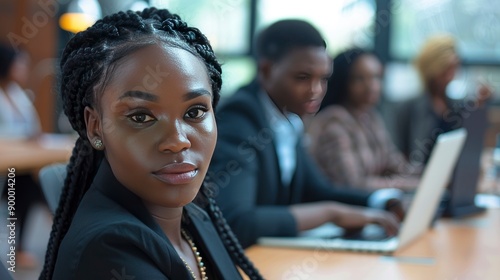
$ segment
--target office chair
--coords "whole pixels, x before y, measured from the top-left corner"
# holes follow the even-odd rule
[[[44,167],[40,170],[39,175],[40,184],[50,210],[54,215],[58,206],[61,193],[64,185],[64,181],[66,176],[66,164],[59,163],[50,165]]]

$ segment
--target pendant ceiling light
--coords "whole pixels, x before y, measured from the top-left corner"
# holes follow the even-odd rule
[[[70,32],[75,33],[85,30],[101,18],[101,8],[99,2],[96,0],[72,0],[68,5],[67,11],[61,16],[59,20],[59,24],[62,29]]]

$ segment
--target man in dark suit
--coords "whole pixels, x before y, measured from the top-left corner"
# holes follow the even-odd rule
[[[297,20],[284,20],[271,25],[258,36],[256,45],[258,69],[256,79],[223,102],[216,116],[218,128],[218,141],[208,174],[210,182],[217,193],[217,200],[224,214],[243,246],[251,246],[260,236],[294,236],[300,231],[316,227],[327,222],[332,222],[347,229],[358,229],[369,223],[379,223],[392,235],[397,231],[398,221],[394,214],[380,209],[391,207],[400,193],[396,190],[383,190],[372,193],[335,187],[329,183],[309,157],[303,147],[303,125],[300,117],[317,111],[326,91],[326,83],[332,72],[332,63],[326,51],[326,44],[317,30],[308,23]],[[379,209],[361,207],[368,205]]]

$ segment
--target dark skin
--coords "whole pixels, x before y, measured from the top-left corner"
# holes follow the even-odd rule
[[[259,62],[259,80],[263,88],[282,112],[291,112],[303,117],[307,115],[316,113],[326,92],[328,79],[332,73],[332,62],[325,49],[321,47],[304,47],[291,50],[278,61],[263,59]],[[328,222],[332,222],[348,230],[353,230],[361,228],[367,224],[372,223],[379,224],[385,228],[388,233],[392,235],[396,233],[398,228],[398,222],[396,216],[391,213],[381,210],[350,206],[330,201],[323,201],[291,205],[289,208],[296,221],[298,230],[301,231],[317,227]]]
[[[374,55],[368,54],[364,54],[356,59],[350,70],[348,85],[348,97],[345,105],[352,113],[356,114],[365,112],[374,108],[378,102],[381,94],[383,69],[382,65],[378,59]],[[405,211],[404,211],[402,203],[396,199],[390,199],[386,204],[386,210],[390,211],[396,215],[400,221],[403,220]]]
[[[139,50],[122,59],[117,67],[97,104],[96,108],[86,107],[85,112],[88,139],[92,143],[97,138],[102,140],[106,157],[118,181],[135,194],[140,197],[177,251],[180,257],[186,261],[199,279],[200,275],[195,257],[188,243],[181,236],[181,222],[183,207],[192,201],[197,194],[204,179],[215,146],[217,133],[212,103],[212,91],[205,65],[201,59],[184,50],[168,46],[152,45]],[[146,69],[160,69],[159,75],[152,77]]]
[[[30,59],[28,54],[24,52],[19,52],[15,57],[6,76],[0,79],[0,87],[4,89],[7,87],[10,82],[16,82],[22,87],[26,86],[29,77],[29,73]]]
[[[374,56],[369,54],[365,54],[357,58],[350,69],[348,81],[348,97],[345,105],[350,111],[357,112],[364,112],[373,108],[379,100],[382,82],[381,83],[382,73],[382,66],[378,59]]]
[[[455,56],[450,59],[448,67],[441,73],[432,78],[428,80],[428,84],[427,87],[431,96],[434,111],[439,115],[443,114],[447,110],[446,95],[446,88],[453,79],[459,67],[460,62],[458,56]]]
[[[326,92],[327,82],[332,73],[332,62],[324,48],[318,47],[306,47],[292,50],[278,61],[274,62],[269,60],[261,60],[259,64],[259,76],[262,86],[281,111],[288,111],[301,116],[308,114],[313,114],[317,112]]]

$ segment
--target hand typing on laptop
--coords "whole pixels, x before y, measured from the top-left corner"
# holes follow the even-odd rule
[[[293,205],[289,208],[296,219],[299,231],[307,230],[315,227],[320,224],[331,222],[347,231],[361,230],[366,224],[377,224],[383,227],[389,236],[398,234],[399,222],[398,217],[394,214],[386,211],[370,208],[360,207],[328,201],[303,204]]]
[[[403,211],[406,200],[398,201],[388,201],[385,205],[385,209],[393,213],[384,212],[367,211],[362,208],[349,207],[340,204],[325,206],[335,212],[332,217],[320,212],[315,212],[315,218],[331,218],[326,222],[331,222],[348,230],[339,238],[339,230],[322,231],[318,228],[316,238],[313,233],[299,237],[264,237],[259,239],[259,244],[273,246],[338,250],[391,254],[409,244],[427,231],[438,208],[440,200],[447,185],[464,143],[468,132],[463,128],[439,135],[423,174],[418,188],[413,195],[407,211]],[[372,224],[379,224],[390,234],[392,229],[397,229],[398,222],[394,213],[404,215],[404,223],[402,223],[397,235],[390,238],[385,238],[378,234],[377,226]],[[312,218],[298,223],[297,227],[310,225]],[[354,230],[362,228],[364,223],[368,223],[363,232]],[[301,212],[297,209],[292,209],[292,213]]]
[[[397,199],[390,199],[386,202],[385,206],[385,210],[386,210],[392,213],[397,217],[400,222],[404,219],[405,213],[405,209],[401,200]]]
[[[344,207],[340,211],[339,219],[332,221],[337,225],[345,229],[347,232],[352,231],[356,231],[360,230],[365,226],[369,224],[377,224],[384,228],[388,236],[392,236],[397,235],[399,227],[399,221],[397,216],[392,213],[386,211],[374,209],[370,209],[359,207],[354,207],[350,206],[348,207]]]

